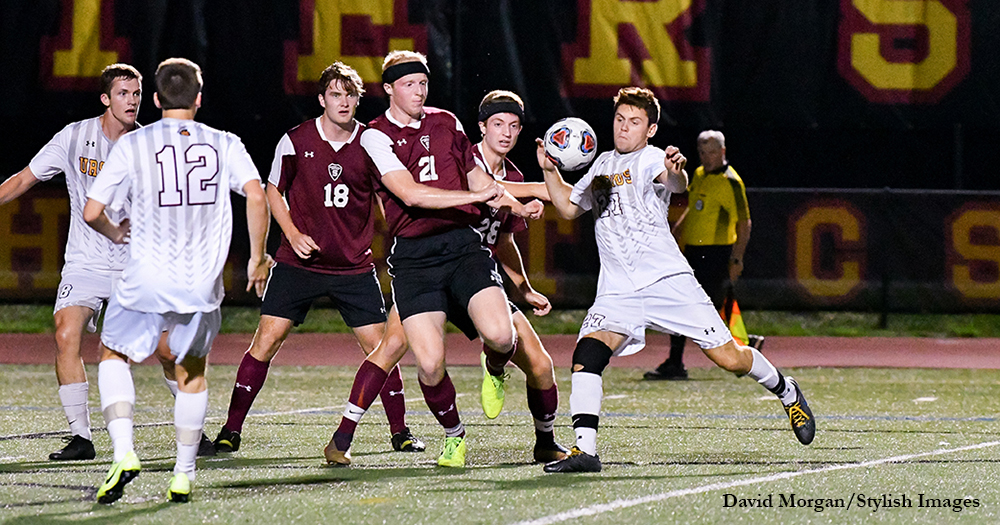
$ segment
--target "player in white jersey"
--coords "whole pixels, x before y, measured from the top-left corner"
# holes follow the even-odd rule
[[[141,74],[129,64],[113,64],[106,67],[100,76],[101,90],[100,100],[107,107],[102,115],[69,124],[54,136],[30,161],[29,165],[0,185],[0,205],[18,198],[39,182],[50,180],[59,173],[64,173],[70,201],[70,224],[61,279],[54,309],[55,335],[57,347],[56,370],[60,398],[73,436],[63,449],[52,453],[49,458],[55,460],[93,459],[95,454],[90,427],[88,401],[89,387],[80,351],[81,339],[84,328],[95,331],[97,317],[128,257],[127,247],[113,243],[90,228],[83,222],[83,208],[86,201],[86,193],[98,174],[115,142],[124,134],[138,127],[136,120],[141,99]],[[124,209],[114,217],[117,223],[126,220],[128,210]]]
[[[174,58],[160,63],[155,76],[157,91],[153,99],[163,111],[163,119],[124,138],[110,154],[103,171],[89,191],[83,216],[89,225],[116,243],[129,242],[131,254],[107,308],[98,381],[103,412],[114,449],[114,461],[105,480],[97,492],[98,503],[110,504],[122,496],[124,487],[142,469],[133,448],[132,415],[136,399],[129,361],[142,361],[153,353],[162,330],[168,331],[169,352],[175,357],[178,385],[174,415],[178,455],[168,492],[171,501],[188,502],[195,473],[195,457],[208,403],[207,386],[204,374],[206,358],[221,323],[220,306],[224,295],[222,275],[232,235],[231,191],[246,195],[251,252],[247,270],[248,288],[262,295],[271,261],[264,251],[269,218],[267,204],[257,171],[239,137],[193,121],[201,102],[202,70],[190,60]],[[117,212],[131,198],[131,230],[109,218],[105,211]]]
[[[615,98],[614,137],[615,149],[600,155],[583,178],[574,187],[567,184],[544,152],[541,140],[537,141],[537,156],[551,200],[563,218],[574,219],[589,210],[595,214],[595,230],[601,264],[596,298],[581,327],[573,359],[570,406],[577,443],[568,458],[545,465],[545,472],[597,472],[603,468],[597,454],[596,438],[603,391],[602,374],[612,356],[633,354],[644,348],[646,327],[687,336],[696,342],[713,362],[738,376],[748,375],[779,397],[789,417],[795,435],[803,445],[812,442],[816,425],[804,396],[793,378],[784,376],[754,348],[737,345],[676,244],[666,219],[666,201],[657,192],[684,192],[687,185],[686,158],[672,145],[663,150],[647,144],[656,131],[660,105],[650,90],[633,87],[620,90]]]

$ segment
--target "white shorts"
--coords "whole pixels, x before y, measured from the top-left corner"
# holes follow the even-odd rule
[[[162,332],[169,331],[168,342],[171,354],[178,363],[187,356],[206,357],[221,325],[221,313],[218,308],[210,312],[200,312],[184,314],[174,313],[153,313],[130,310],[121,306],[113,294],[106,309],[104,325],[101,336],[101,341],[107,348],[125,355],[135,362],[140,362],[152,355],[155,351]]]
[[[121,271],[105,270],[96,270],[77,265],[67,265],[63,268],[53,313],[70,306],[83,306],[93,311],[93,316],[88,320],[87,328],[91,333],[96,332],[96,323],[102,309],[111,295],[121,276]]]
[[[631,294],[606,294],[597,297],[582,324],[578,339],[597,331],[608,331],[626,335],[626,340],[613,353],[620,356],[633,354],[645,347],[645,329],[649,328],[668,333],[683,335],[695,341],[701,348],[706,349],[722,346],[732,339],[731,333],[706,293],[692,274],[684,273],[666,277]]]

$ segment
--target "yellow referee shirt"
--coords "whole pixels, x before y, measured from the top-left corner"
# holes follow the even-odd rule
[[[736,241],[736,223],[741,220],[749,220],[749,212],[744,184],[734,169],[727,165],[723,172],[706,174],[702,165],[697,168],[688,187],[688,209],[683,226],[683,237],[685,244],[701,246],[714,245],[733,245]]]

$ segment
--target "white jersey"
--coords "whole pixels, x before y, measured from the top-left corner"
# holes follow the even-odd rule
[[[42,181],[49,180],[59,173],[64,173],[70,202],[70,224],[65,254],[66,265],[102,270],[122,271],[128,258],[128,245],[117,245],[88,226],[83,219],[83,210],[87,199],[86,195],[99,173],[115,143],[106,137],[102,129],[100,116],[67,125],[50,140],[30,161],[29,167],[36,178]],[[129,211],[127,202],[122,209],[110,215],[115,222],[119,222],[128,216]]]
[[[115,211],[131,198],[131,255],[115,293],[120,305],[131,310],[154,313],[188,313],[212,311],[220,306],[224,295],[222,273],[228,254],[232,231],[232,214],[229,190],[242,194],[244,185],[261,179],[241,140],[236,136],[193,121],[166,118],[122,137],[87,195]]]
[[[693,272],[680,250],[671,232],[667,219],[669,195],[664,186],[654,179],[665,170],[664,164],[665,152],[659,148],[647,145],[640,150],[626,154],[620,154],[616,151],[605,152],[599,156],[586,174],[573,188],[570,201],[585,210],[592,210],[595,216],[595,230],[601,266],[599,276],[597,295],[632,293],[670,275]]]

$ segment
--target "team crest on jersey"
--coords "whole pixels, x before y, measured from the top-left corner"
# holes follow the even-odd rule
[[[178,133],[182,136],[186,136],[184,137],[190,136],[190,132],[185,128],[181,128]]]
[[[333,181],[337,181],[341,175],[343,170],[342,166],[340,164],[332,163],[328,165],[328,171],[330,176]]]
[[[430,151],[429,146],[430,142],[430,138],[429,135],[425,135],[420,137],[420,143],[428,152]]]

